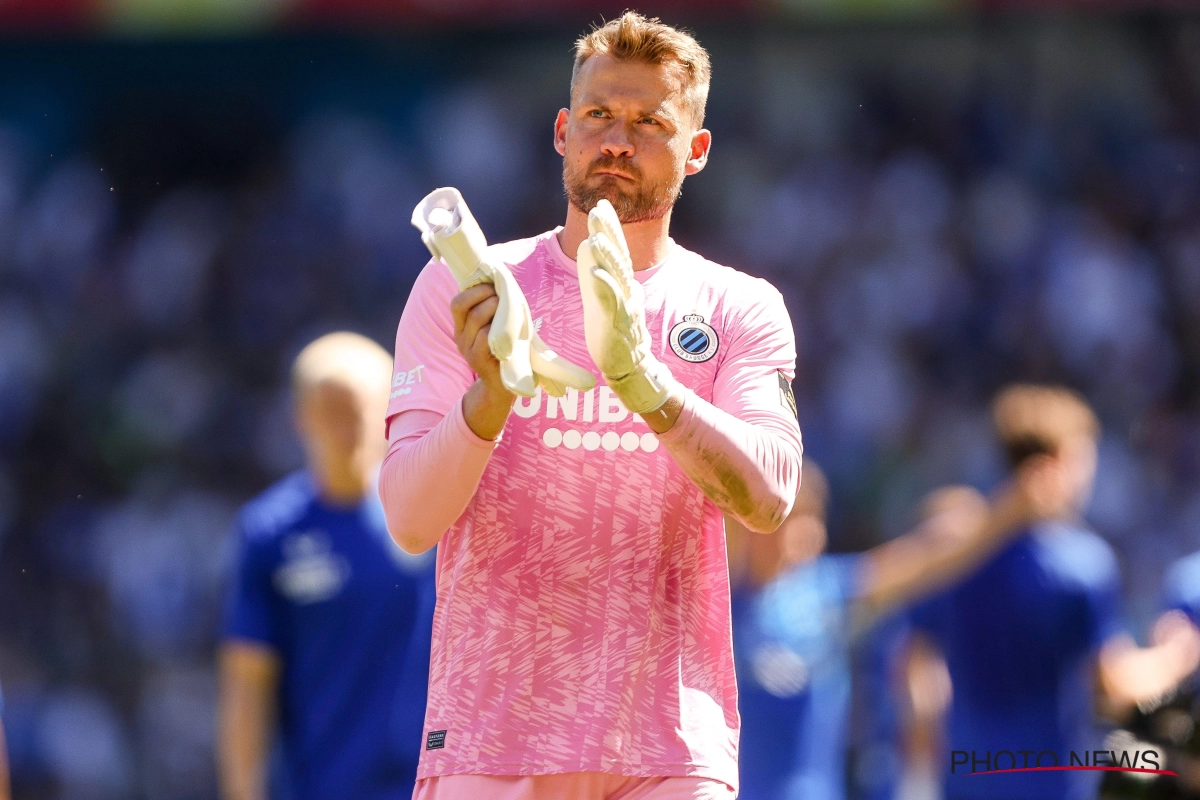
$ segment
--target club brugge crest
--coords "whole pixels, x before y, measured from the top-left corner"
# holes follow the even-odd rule
[[[672,328],[669,337],[670,346],[677,356],[687,361],[696,363],[707,361],[714,356],[718,348],[718,337],[714,329],[704,322],[702,315],[690,314]]]

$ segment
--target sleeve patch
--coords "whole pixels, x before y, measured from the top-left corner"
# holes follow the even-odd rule
[[[798,416],[798,411],[793,391],[790,383],[781,371],[777,371],[780,392],[781,402],[784,407],[788,409],[793,416]]]

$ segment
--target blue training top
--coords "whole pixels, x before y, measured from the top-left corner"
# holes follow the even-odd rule
[[[1094,657],[1104,641],[1121,632],[1119,572],[1114,554],[1106,542],[1089,530],[1045,522],[1013,541],[970,577],[912,611],[913,624],[931,634],[945,655],[954,689],[946,744],[951,751],[973,751],[978,761],[947,775],[946,800],[984,799],[1063,800],[1095,796],[1096,772],[1052,772],[965,776],[963,772],[1010,768],[1010,755],[1003,755],[1000,765],[983,761],[1004,750],[1015,755],[1017,768],[1025,765],[1021,751],[1053,751],[1062,767],[1070,765],[1070,752],[1098,748],[1092,696]],[[1051,765],[1047,754],[1039,766]],[[1028,766],[1039,765],[1034,755]]]
[[[246,639],[270,645],[280,656],[282,665],[279,705],[279,731],[282,748],[284,794],[298,800],[408,800],[413,790],[424,719],[435,588],[433,552],[413,557],[400,550],[388,536],[382,509],[373,491],[359,506],[341,508],[322,503],[307,472],[287,477],[244,507],[236,524],[237,563],[224,626],[225,639]]]
[[[1166,610],[1176,609],[1185,612],[1196,626],[1200,626],[1200,551],[1177,560],[1171,566],[1165,575],[1163,603]]]
[[[823,556],[788,571],[760,590],[735,593],[733,600],[733,632],[742,728],[739,748],[740,800],[841,800],[845,795],[847,732],[851,687],[848,607],[857,592],[858,556]]]

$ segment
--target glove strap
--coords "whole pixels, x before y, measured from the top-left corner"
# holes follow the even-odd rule
[[[631,412],[641,414],[654,412],[663,406],[672,394],[678,383],[666,366],[649,354],[642,360],[637,369],[625,376],[617,378],[605,375],[606,381],[614,393]]]

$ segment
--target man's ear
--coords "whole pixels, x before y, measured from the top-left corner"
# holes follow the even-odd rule
[[[685,165],[685,175],[693,175],[701,171],[706,165],[712,142],[711,132],[706,129],[701,129],[692,134],[691,145],[688,159]]]
[[[561,155],[565,155],[566,126],[569,119],[569,109],[563,108],[558,113],[554,125],[554,146],[556,151]]]

